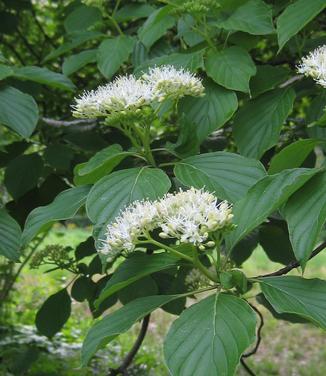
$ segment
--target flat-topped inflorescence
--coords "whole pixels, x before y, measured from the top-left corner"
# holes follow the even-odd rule
[[[309,53],[310,54],[303,58],[298,68],[298,72],[307,76],[312,77],[320,86],[326,87],[326,44],[320,47]]]
[[[122,211],[115,221],[107,226],[107,232],[100,252],[107,255],[108,259],[113,260],[120,254],[132,252],[140,243],[151,239],[150,232],[156,229],[160,231],[159,236],[164,239],[171,238],[172,241],[180,243],[190,243],[202,250],[215,244],[210,237],[212,233],[230,228],[233,215],[231,207],[228,203],[224,201],[218,204],[216,197],[212,194],[203,190],[192,188],[187,191],[180,191],[174,194],[167,194],[162,199],[155,201],[144,200],[146,201],[135,202]]]

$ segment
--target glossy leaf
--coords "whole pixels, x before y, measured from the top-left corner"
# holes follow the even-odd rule
[[[143,167],[139,168],[132,168],[114,172],[98,181],[93,187],[90,192],[87,200],[86,207],[89,218],[95,223],[100,224],[107,223],[113,220],[124,207],[136,200],[140,200],[148,198],[153,200],[164,195],[169,190],[171,183],[168,177],[162,170],[152,168]]]
[[[25,80],[33,81],[38,83],[47,85],[51,87],[69,91],[73,91],[75,89],[75,85],[71,81],[69,78],[62,74],[51,71],[47,68],[35,66],[25,66],[27,67],[15,68],[14,73],[14,77]]]
[[[274,175],[264,177],[255,184],[240,201],[236,202],[233,208],[234,219],[233,222],[237,225],[236,229],[231,232],[227,240],[229,250],[247,234],[261,223],[271,214],[287,201],[288,198],[318,172],[319,170],[298,168],[299,169],[286,170]]]
[[[27,138],[32,134],[37,124],[38,118],[38,108],[36,103],[32,97],[12,87],[8,87],[0,88],[0,124],[5,125],[16,132],[23,137]]]
[[[213,81],[206,81],[205,86],[205,94],[202,98],[187,97],[181,100],[178,105],[178,109],[180,116],[184,114],[186,120],[192,128],[191,133],[193,136],[195,132],[199,141],[199,142],[204,140],[209,134],[223,126],[232,116],[237,109],[238,105],[237,97],[235,93],[215,84]]]
[[[300,167],[304,161],[313,150],[315,146],[321,143],[321,140],[311,139],[303,139],[292,143],[287,146],[278,153],[274,155],[270,163],[268,171],[269,174],[274,174],[286,169]]]
[[[249,79],[256,74],[256,67],[247,51],[239,47],[233,46],[219,51],[211,50],[208,52],[205,64],[207,75],[220,85],[228,89],[241,91],[246,93],[250,91],[249,86]]]
[[[228,294],[221,293],[209,296],[184,311],[177,320],[173,322],[164,343],[164,356],[171,375],[176,376],[201,375],[209,376],[224,375],[233,375],[240,360],[242,354],[255,340],[256,317],[254,311],[244,300]]]
[[[186,186],[200,188],[204,187],[210,191],[214,192],[219,198],[234,202],[243,197],[247,192],[249,188],[266,175],[264,168],[259,161],[243,157],[237,154],[226,152],[214,152],[187,158],[176,164],[174,171],[177,178]]]
[[[102,74],[107,78],[111,78],[119,69],[122,64],[127,61],[133,49],[135,41],[134,37],[126,36],[120,36],[113,38],[104,40],[99,46],[97,59],[98,63],[98,67]]]
[[[325,298],[326,290],[326,281],[318,279],[306,279],[296,276],[283,276],[281,277],[270,277],[262,278],[259,280],[262,291],[265,297],[268,301],[278,313],[290,313],[298,315],[312,322],[316,325],[326,330],[326,302]]]
[[[87,195],[90,189],[90,186],[82,186],[68,189],[62,192],[55,198],[53,202],[48,205],[36,208],[27,217],[23,233],[23,243],[26,244],[30,241],[47,225],[55,221],[72,218],[76,213],[85,203]]]
[[[286,205],[284,210],[284,214],[288,224],[291,241],[295,255],[298,261],[300,261],[302,267],[304,267],[312,252],[318,240],[324,224],[326,220],[326,173],[325,171],[313,177],[309,182],[293,195]]]
[[[121,308],[109,314],[95,324],[89,331],[84,341],[81,354],[82,360],[82,365],[85,366],[95,353],[95,352],[106,344],[110,342],[119,335],[125,332],[135,323],[156,309],[169,302],[180,297],[180,295],[159,295],[155,296],[151,296],[137,299],[132,301]]]
[[[16,261],[20,258],[21,238],[22,232],[19,225],[4,209],[0,209],[0,255],[5,257],[12,261]]]
[[[241,154],[245,156],[259,159],[264,153],[278,142],[280,132],[283,124],[287,117],[292,111],[295,94],[295,92],[290,88],[276,90],[266,93],[244,105],[237,114],[234,120],[233,130],[235,140]]]
[[[102,291],[100,296],[96,303],[99,304],[109,296],[132,283],[146,276],[156,272],[172,268],[177,266],[179,260],[175,257],[165,253],[149,255],[138,252],[127,259],[121,264],[110,279],[105,287]]]

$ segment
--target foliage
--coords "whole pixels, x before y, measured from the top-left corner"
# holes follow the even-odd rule
[[[253,296],[277,317],[305,321],[325,329],[325,304],[326,280],[285,275],[295,268],[309,269],[309,260],[324,249],[323,230],[326,218],[325,183],[325,60],[322,49],[303,60],[299,75],[296,69],[302,58],[326,41],[324,0],[267,1],[259,0],[231,1],[77,1],[40,2],[3,0],[1,4],[0,127],[1,208],[0,213],[0,252],[10,272],[4,274],[0,293],[1,303],[5,304],[23,267],[46,268],[47,272],[63,269],[71,274],[72,280],[44,300],[36,315],[36,327],[41,334],[52,338],[69,320],[72,301],[85,302],[96,321],[85,338],[81,361],[85,366],[96,351],[144,318],[137,344],[114,374],[123,373],[130,364],[147,329],[148,314],[159,308],[179,316],[173,323],[164,343],[165,362],[172,375],[207,374],[234,374],[240,361],[247,369],[248,347],[260,342],[261,319]],[[54,222],[71,220],[79,226],[92,225],[93,235],[72,249],[56,243],[40,249]],[[259,243],[271,260],[287,264],[284,268],[266,275],[254,276],[242,271],[241,266]],[[175,205],[175,193],[189,189],[209,198]],[[233,213],[232,227],[226,219],[217,227],[216,216],[223,215],[223,206]],[[204,293],[205,297],[187,309],[186,300]],[[115,230],[124,241],[111,237]],[[82,119],[70,120],[72,113]],[[99,88],[108,79],[111,83]],[[211,202],[216,208],[209,212]],[[125,224],[130,231],[124,235]]]

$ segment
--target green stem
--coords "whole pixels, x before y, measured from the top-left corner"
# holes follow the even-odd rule
[[[111,15],[108,15],[108,19],[110,20],[112,24],[120,35],[123,36],[124,34],[117,22]]]
[[[199,260],[197,251],[194,247],[193,253],[194,257],[193,258],[193,262],[196,267],[207,277],[211,280],[215,282],[218,282],[217,276],[216,276],[207,269]]]

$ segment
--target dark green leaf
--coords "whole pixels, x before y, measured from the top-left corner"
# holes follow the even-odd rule
[[[124,22],[148,17],[155,9],[154,7],[149,4],[138,4],[130,3],[122,7],[115,13],[115,17],[114,17],[117,22]]]
[[[85,240],[86,241],[80,243],[76,248],[75,253],[76,260],[78,261],[88,256],[90,256],[96,253],[95,245],[94,244],[94,240],[92,236],[91,236]]]
[[[244,4],[239,6],[227,19],[221,22],[218,22],[218,26],[231,31],[237,30],[245,32],[256,35],[261,35],[273,33],[274,29],[272,21],[272,7],[264,2],[260,0],[251,0],[244,2]]]
[[[290,313],[298,315],[310,321],[324,329],[326,329],[326,302],[325,298],[326,290],[326,281],[318,279],[305,279],[301,277],[293,276],[285,276],[281,277],[270,277],[262,278],[259,280],[262,291],[268,301],[278,313]]]
[[[126,36],[119,36],[114,38],[104,40],[99,46],[97,59],[98,67],[101,72],[106,78],[110,78],[119,70],[120,66],[128,60],[133,48],[135,41],[134,37]]]
[[[44,152],[44,156],[45,162],[55,169],[59,171],[67,171],[70,169],[72,160],[73,160],[74,154],[73,150],[69,147],[63,144],[55,144],[55,143],[50,145],[46,148]]]
[[[140,168],[132,168],[114,172],[107,176],[101,179],[94,185],[89,194],[86,205],[88,216],[95,223],[100,224],[107,223],[113,220],[125,206],[136,200],[141,200],[147,198],[153,200],[164,195],[169,190],[171,183],[167,175],[162,170],[151,168],[144,167]]]
[[[256,317],[254,312],[244,300],[228,294],[220,293],[208,297],[186,309],[172,325],[165,340],[164,347],[164,356],[171,375],[178,376],[201,375],[209,376],[224,375],[233,375],[240,360],[242,354],[255,340]]]
[[[83,344],[81,356],[82,356],[82,365],[85,366],[98,349],[111,341],[119,335],[127,331],[133,324],[161,306],[175,299],[180,298],[180,295],[161,295],[157,296],[154,296],[139,298],[131,302],[119,309],[109,314],[95,324],[89,331]]]
[[[79,276],[75,281],[72,286],[71,290],[71,294],[72,298],[79,302],[82,302],[87,299],[91,299],[95,291],[96,286],[94,282],[91,279],[84,276]]]
[[[38,108],[36,103],[30,95],[22,93],[22,92],[12,87],[5,87],[0,89],[0,124],[5,125],[16,132],[23,137],[27,138],[32,134],[37,124],[38,118]]]
[[[40,309],[37,313],[35,323],[38,331],[42,334],[50,338],[60,331],[70,316],[71,310],[71,300],[65,288],[56,293],[50,296],[43,304]]]
[[[326,173],[325,171],[313,177],[309,182],[293,195],[286,205],[284,211],[285,217],[288,223],[290,237],[296,259],[300,262],[303,269],[310,256],[316,243],[317,242],[326,219]]]
[[[171,6],[164,6],[154,11],[148,18],[138,32],[139,39],[148,49],[160,38],[166,33],[166,31],[174,25],[176,21],[174,17],[170,15],[172,8]]]
[[[97,54],[97,49],[89,49],[91,50],[86,50],[74,55],[68,56],[70,57],[65,58],[62,68],[63,74],[67,76],[68,76],[78,71],[86,65],[90,63],[96,62]]]
[[[80,31],[84,31],[94,24],[102,19],[102,15],[100,9],[95,7],[90,7],[82,5],[73,10],[71,13],[69,13],[64,22],[64,26],[67,32],[68,33]]]
[[[34,154],[23,155],[19,156],[10,162],[7,167],[5,174],[4,182],[8,191],[15,200],[19,198],[36,186],[43,172],[43,160],[38,154],[34,153]]]
[[[237,226],[235,230],[228,236],[228,246],[230,250],[235,244],[267,218],[271,214],[284,204],[288,198],[318,172],[319,170],[298,168],[299,169],[286,170],[274,175],[264,177],[255,184],[240,201],[236,202],[233,208],[234,219],[233,221]]]
[[[289,39],[295,35],[307,24],[315,17],[326,7],[325,0],[298,0],[293,3],[289,5],[277,19],[277,32],[278,38],[279,50],[281,50],[285,44],[289,41]]]
[[[237,266],[239,266],[249,258],[254,250],[257,248],[259,240],[258,237],[258,230],[254,230],[243,238],[244,239],[240,240],[232,250],[230,258],[235,262]]]
[[[2,80],[10,76],[12,76],[14,72],[12,68],[11,67],[6,65],[0,64],[0,80]]]
[[[72,91],[75,89],[75,85],[71,81],[71,80],[62,74],[51,71],[47,68],[34,66],[25,66],[27,67],[15,68],[14,72],[14,76],[19,79],[28,80],[47,85],[51,87],[60,89],[65,90]]]
[[[201,188],[205,187],[208,190],[214,192],[219,198],[228,200],[234,202],[240,199],[246,194],[249,188],[266,175],[264,168],[259,161],[251,159],[245,158],[237,154],[226,152],[214,152],[187,158],[176,164],[174,172],[177,178],[185,185],[190,187]]]
[[[195,133],[199,142],[203,141],[209,134],[223,126],[232,116],[237,109],[238,105],[237,97],[235,93],[215,84],[215,83],[209,80],[205,84],[205,94],[202,98],[187,97],[181,100],[178,106],[180,117],[183,113],[185,117],[192,129],[191,132],[194,136]]]
[[[100,297],[96,303],[99,304],[109,296],[132,283],[142,278],[155,272],[172,268],[177,266],[179,260],[175,257],[165,253],[149,255],[138,252],[131,256],[122,263],[114,273],[101,293]]]
[[[16,221],[3,209],[0,209],[0,255],[4,256],[12,261],[16,261],[20,258],[21,238],[22,233],[20,227]]]
[[[83,186],[71,188],[60,193],[51,204],[34,209],[28,216],[25,225],[23,233],[23,243],[26,244],[30,241],[47,225],[55,221],[71,218],[76,214],[80,207],[84,205],[90,188],[89,186]]]
[[[284,89],[279,89],[266,93],[259,97],[247,103],[237,114],[234,120],[233,130],[236,143],[239,149],[240,153],[248,157],[259,158],[269,149],[277,143],[282,125],[292,110],[295,97],[295,92],[291,87]]]
[[[256,67],[247,51],[239,47],[234,46],[220,51],[210,50],[207,55],[205,63],[206,72],[214,81],[228,89],[241,91],[246,93],[250,91],[249,84],[250,77],[256,74]]]
[[[124,305],[138,298],[149,296],[158,295],[158,289],[157,285],[154,280],[154,279],[149,276],[147,276],[138,280],[119,291],[118,295],[120,302]]]
[[[312,151],[316,145],[318,145],[322,141],[314,139],[302,139],[290,144],[283,149],[272,158],[268,171],[269,174],[274,174],[286,169],[300,167],[304,161]]]

